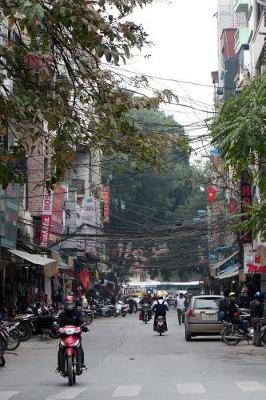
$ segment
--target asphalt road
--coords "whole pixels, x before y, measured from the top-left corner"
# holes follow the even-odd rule
[[[176,316],[173,310],[168,316],[169,332],[163,338],[152,331],[152,324],[144,325],[138,321],[136,315],[125,318],[97,320],[91,327],[91,331],[83,337],[83,341],[88,369],[78,380],[78,384],[72,388],[68,388],[66,380],[55,373],[57,346],[57,341],[35,339],[25,343],[19,348],[17,354],[6,354],[7,366],[0,369],[0,400],[101,400],[122,399],[152,400],[156,399],[225,400],[245,400],[257,395],[262,399],[266,399],[266,349],[253,347],[245,342],[233,348],[213,339],[199,339],[186,343],[184,339],[184,327],[177,325]]]

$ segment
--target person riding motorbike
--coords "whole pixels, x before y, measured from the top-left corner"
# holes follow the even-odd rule
[[[158,317],[162,316],[165,320],[165,330],[168,330],[167,325],[166,318],[166,314],[168,310],[169,312],[169,306],[167,302],[163,298],[163,296],[159,296],[158,298],[159,299],[155,301],[152,306],[152,310],[155,311],[154,324],[154,330],[156,330],[156,324]]]
[[[64,304],[64,311],[61,312],[58,317],[58,323],[57,323],[59,327],[63,327],[69,325],[79,327],[83,327],[85,321],[84,316],[81,310],[77,309],[77,304],[74,296],[70,295],[65,297]],[[58,363],[57,372],[65,373],[64,368],[64,348],[59,345],[58,356]],[[82,347],[81,338],[80,340],[80,346],[78,350],[80,352],[78,356],[80,357],[81,363],[81,368],[86,370],[86,366],[84,363],[84,352]],[[88,328],[84,327],[83,331],[88,331]]]
[[[250,303],[250,312],[251,322],[254,329],[253,344],[256,346],[260,346],[260,330],[262,325],[265,325],[266,320],[260,321],[261,318],[263,318],[264,312],[264,305],[263,303],[264,297],[263,293],[259,292],[256,292],[254,298]]]
[[[241,319],[238,317],[239,310],[236,304],[236,293],[232,292],[230,292],[229,296],[229,300],[228,307],[225,308],[224,315],[224,320],[231,323],[235,325],[239,325],[241,330],[242,330],[245,335],[249,336],[248,328],[245,322]]]
[[[148,304],[150,307],[149,312],[148,310],[149,318],[150,320],[152,316],[151,308],[153,301],[152,303],[151,294],[150,292],[147,292],[140,301],[139,304],[142,308],[145,304]],[[144,316],[144,312],[143,308],[140,312],[140,320],[143,320]]]

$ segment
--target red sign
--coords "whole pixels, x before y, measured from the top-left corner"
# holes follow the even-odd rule
[[[85,268],[80,272],[79,277],[81,282],[85,290],[87,290],[89,288],[90,282],[90,273],[87,268]]]
[[[49,241],[51,243],[55,242],[62,233],[63,223],[64,212],[63,209],[64,207],[65,191],[64,187],[59,184],[57,184],[54,189],[53,195],[52,210],[50,226]]]
[[[207,192],[207,199],[209,204],[210,204],[214,203],[216,196],[217,192],[217,188],[214,186],[210,186],[212,187],[208,187]]]
[[[52,209],[52,192],[45,189],[43,199],[43,206],[41,222],[40,241],[40,246],[42,247],[46,247],[48,246],[49,238],[49,233],[51,221]]]
[[[103,186],[101,191],[101,195],[103,203],[104,208],[103,211],[103,222],[106,223],[110,222],[110,187],[108,186]]]
[[[249,263],[247,263],[247,273],[254,274],[254,273],[258,274],[262,274],[266,273],[266,266],[262,266],[261,264]]]

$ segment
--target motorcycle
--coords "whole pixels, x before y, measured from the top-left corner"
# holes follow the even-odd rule
[[[163,316],[159,316],[156,321],[156,323],[154,329],[154,330],[160,334],[160,336],[162,336],[164,332],[168,331],[167,330],[166,321],[164,317]]]
[[[59,338],[59,333],[56,327],[58,319],[58,314],[55,314],[53,310],[45,310],[41,308],[37,310],[37,317],[34,322],[33,325],[34,325],[33,332],[34,335],[42,335],[46,336],[48,335],[52,338],[57,339],[55,338]]]
[[[120,315],[123,317],[125,317],[128,312],[128,305],[123,303],[122,301],[118,301],[115,306],[115,310],[114,317],[118,317]]]
[[[3,367],[5,364],[5,359],[4,354],[7,348],[7,343],[9,339],[9,334],[7,330],[3,324],[0,327],[0,367]]]
[[[247,340],[248,342],[253,339],[254,331],[253,327],[250,326],[250,317],[249,313],[245,312],[240,312],[242,313],[237,313],[236,317],[238,317],[245,321],[248,329],[248,334],[246,334],[241,330],[239,325],[229,322],[223,321],[224,328],[222,332],[222,341],[226,344],[230,346],[234,346],[238,344],[242,341]]]
[[[148,322],[151,318],[151,306],[149,304],[145,303],[143,306],[143,321],[146,325]]]
[[[68,385],[71,386],[76,383],[76,376],[82,374],[82,363],[81,356],[79,353],[81,335],[82,331],[85,332],[89,329],[87,328],[83,327],[78,327],[69,325],[64,327],[59,328],[60,342],[60,346],[64,347],[64,363],[65,363],[64,367],[65,373],[63,376],[68,378]]]
[[[21,342],[21,339],[19,329],[18,331],[20,323],[18,322],[10,323],[12,322],[4,322],[3,324],[9,335],[9,338],[7,342],[7,350],[12,351],[16,350],[19,346]]]

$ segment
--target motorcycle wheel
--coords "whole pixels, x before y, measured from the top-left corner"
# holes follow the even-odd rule
[[[58,331],[52,330],[49,332],[49,337],[53,338],[54,339],[58,339],[60,337],[60,333]]]
[[[235,346],[240,342],[240,338],[235,338],[235,332],[232,332],[231,326],[227,328],[226,327],[222,335],[222,341],[226,344],[230,346]],[[236,333],[240,334],[239,333],[239,332],[236,328]]]
[[[68,380],[68,384],[69,386],[73,386],[74,382],[74,378],[73,363],[72,356],[68,356],[67,359],[67,368]]]
[[[19,346],[21,341],[19,334],[15,332],[11,333],[10,334],[9,339],[7,343],[7,350],[12,351],[16,350]]]
[[[147,324],[148,320],[147,314],[146,316],[145,314],[144,320],[145,324]]]
[[[5,365],[5,358],[3,354],[1,354],[0,357],[0,367],[6,366]]]
[[[26,341],[30,339],[32,335],[32,330],[29,328],[24,327],[26,326],[19,326],[18,330],[20,337],[21,341]]]
[[[85,324],[87,325],[91,325],[93,321],[94,317],[93,319],[93,315],[87,315],[85,319]]]

